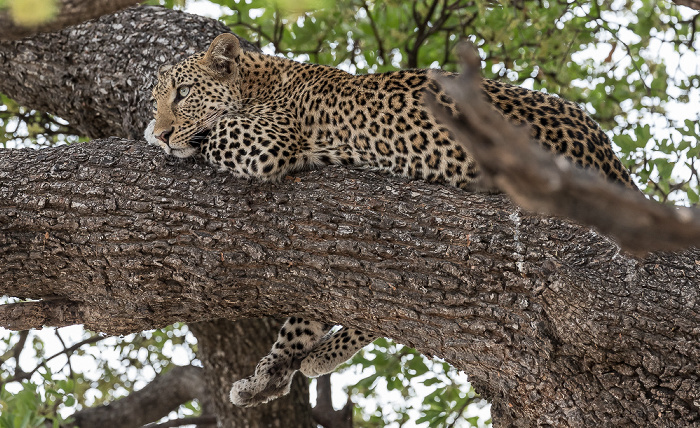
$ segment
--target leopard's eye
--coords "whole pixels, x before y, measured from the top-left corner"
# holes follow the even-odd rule
[[[157,102],[154,98],[152,101],[152,107],[154,111],[157,111]]]
[[[188,86],[182,86],[178,89],[178,93],[180,97],[180,98],[184,98],[188,95],[190,91],[190,87]]]

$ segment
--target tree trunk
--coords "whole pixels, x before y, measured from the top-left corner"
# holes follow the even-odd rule
[[[96,136],[114,135],[135,138],[141,138],[143,128],[152,115],[149,105],[150,88],[155,81],[158,65],[178,62],[195,52],[206,49],[213,38],[229,29],[216,21],[161,8],[133,8],[52,34],[45,34],[17,42],[0,42],[0,90],[30,107],[58,114],[69,120],[74,127],[87,135]],[[231,323],[222,327],[221,322],[203,322],[191,327],[200,344],[198,356],[205,366],[204,377],[208,391],[216,391],[219,399],[210,404],[211,395],[199,393],[183,398],[181,394],[160,394],[144,398],[143,390],[107,406],[82,411],[75,415],[78,426],[130,426],[137,427],[166,415],[172,408],[197,397],[205,408],[215,408],[221,426],[266,427],[284,422],[284,427],[312,427],[308,398],[308,384],[302,376],[294,383],[289,397],[268,406],[242,412],[230,404],[227,394],[233,380],[251,374],[258,359],[266,354],[276,337],[276,331],[271,332],[272,320],[252,319],[239,328]],[[227,361],[225,376],[221,376],[221,354],[230,355],[242,354],[236,347],[239,341],[247,343],[256,352]],[[204,345],[213,337],[227,338],[217,346]],[[148,412],[133,407],[144,402],[150,403]],[[242,40],[243,49],[258,49],[246,41]],[[104,6],[118,8],[118,1]],[[79,9],[81,5],[78,1],[73,9]],[[86,12],[96,14],[98,8]],[[59,316],[70,318],[65,312]],[[252,332],[250,336],[239,336]]]
[[[0,149],[0,293],[39,300],[0,307],[0,325],[15,328],[84,323],[91,329],[119,334],[167,325],[175,321],[229,320],[294,313],[365,329],[443,358],[468,373],[476,389],[493,402],[494,425],[613,426],[687,426],[700,423],[700,381],[698,377],[700,302],[700,250],[652,254],[642,261],[620,253],[614,243],[591,230],[561,219],[524,214],[502,195],[469,194],[460,190],[332,167],[277,184],[247,183],[190,160],[167,159],[160,150],[137,142],[112,138],[42,151]],[[0,90],[26,105],[58,113],[89,135],[139,136],[148,116],[147,93],[158,65],[175,61],[202,47],[184,44],[204,32],[204,19],[151,8],[130,10],[52,35],[0,45]],[[222,371],[234,342],[225,341],[223,356],[208,354],[203,358]],[[203,330],[203,349],[220,349],[215,334]],[[208,379],[216,393],[223,396],[222,380]],[[82,34],[82,42],[66,47],[71,35]],[[62,92],[71,91],[67,101],[58,99]]]

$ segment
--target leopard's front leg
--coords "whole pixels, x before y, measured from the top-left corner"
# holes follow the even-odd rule
[[[313,349],[302,361],[299,370],[308,377],[317,377],[334,371],[338,366],[351,358],[361,349],[365,346],[373,342],[377,337],[370,333],[365,332],[352,328],[343,327],[337,331],[326,335],[315,345]]]
[[[262,113],[257,115],[224,117],[212,126],[205,141],[201,145],[200,151],[208,162],[239,177],[276,181],[281,179],[292,172],[330,164],[353,164],[353,155],[347,145],[332,145],[323,142],[309,141],[305,138],[293,119],[281,113]]]
[[[271,351],[257,364],[254,375],[235,382],[232,387],[230,394],[231,402],[237,406],[248,407],[264,403],[285,395],[289,392],[293,376],[300,367],[303,359],[313,350],[315,346],[326,334],[331,327],[326,324],[297,317],[290,317],[285,323],[279,332],[277,341],[273,345]]]

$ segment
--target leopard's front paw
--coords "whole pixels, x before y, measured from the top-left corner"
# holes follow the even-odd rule
[[[230,394],[230,401],[237,406],[244,407],[256,406],[288,394],[290,390],[293,377],[298,368],[299,363],[290,358],[282,359],[267,355],[256,367],[255,374],[247,378],[234,382]]]
[[[293,374],[285,378],[270,378],[266,379],[255,376],[255,375],[238,381],[233,384],[230,394],[230,399],[233,404],[240,407],[250,407],[265,403],[285,395],[289,393],[291,386]]]

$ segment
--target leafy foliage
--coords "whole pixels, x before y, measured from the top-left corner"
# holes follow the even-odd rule
[[[55,16],[58,11],[56,0],[2,0],[0,3],[0,9],[7,7],[10,15],[15,23],[26,26],[35,26],[51,20]]]
[[[474,426],[490,424],[490,420],[479,420],[479,414],[468,415],[468,411],[478,411],[489,405],[479,397],[463,376],[447,363],[436,359],[428,359],[414,349],[403,346],[381,337],[373,345],[354,357],[344,370],[351,371],[361,369],[363,373],[371,373],[349,388],[348,394],[361,405],[355,408],[355,426],[366,428],[384,427],[396,422],[400,426],[413,419],[416,424],[427,423],[430,427]],[[418,412],[413,411],[413,407],[417,408]],[[388,393],[390,398],[384,397]]]
[[[176,324],[160,330],[148,331],[121,338],[105,337],[74,327],[63,329],[46,329],[40,334],[26,331],[20,332],[0,331],[0,385],[0,428],[33,427],[44,427],[44,421],[51,421],[56,426],[70,420],[68,416],[83,408],[104,404],[123,397],[143,387],[159,373],[164,373],[174,365],[173,360],[177,359],[180,365],[192,363],[195,359],[196,342],[184,324]],[[198,415],[201,409],[197,402],[183,404],[178,413],[182,415]],[[47,348],[60,350],[50,355],[45,354]],[[24,367],[28,360],[34,365],[30,368]]]
[[[3,384],[0,388],[0,428],[44,428],[47,422],[51,422],[54,428],[69,423],[70,419],[66,420],[56,413],[56,407],[64,401],[69,405],[75,401],[72,395],[66,395],[62,389],[66,385],[57,385],[47,388],[45,393],[41,393],[37,384],[25,381],[21,383],[21,388],[18,392],[10,393]],[[70,381],[62,381],[57,384],[66,383]],[[50,378],[46,381],[53,383]]]

